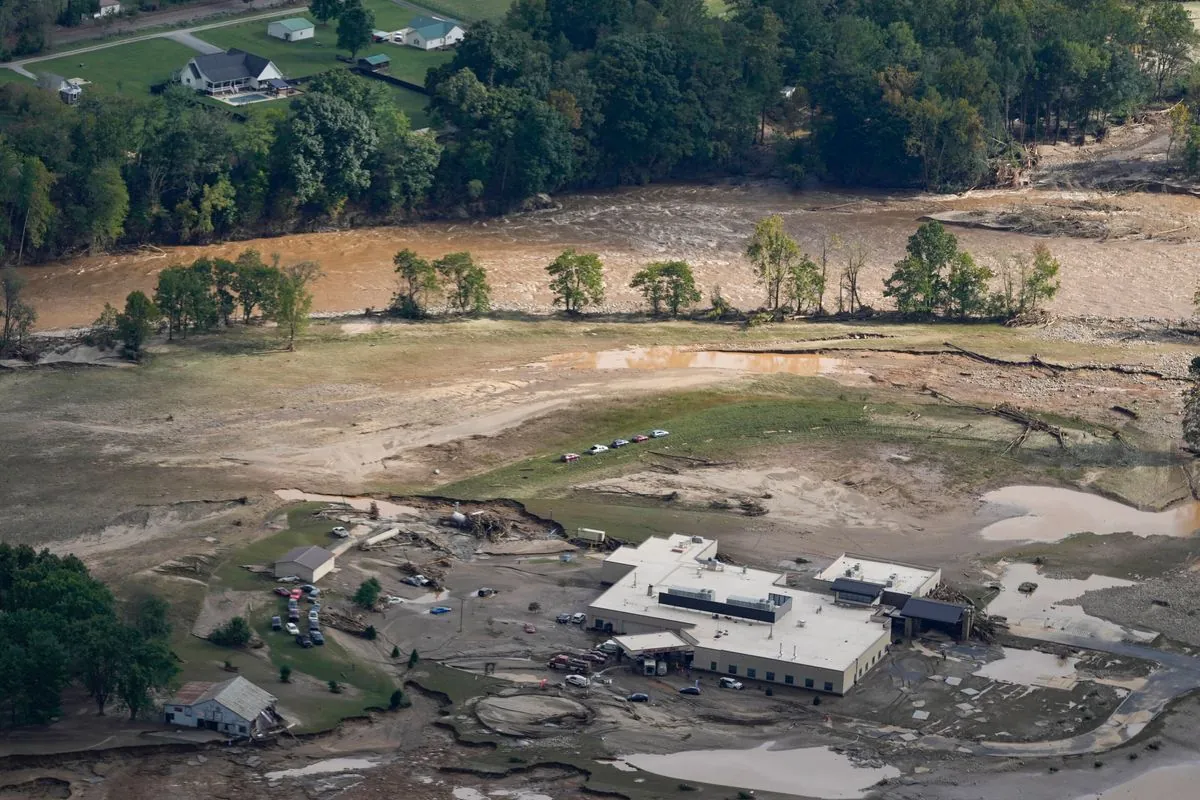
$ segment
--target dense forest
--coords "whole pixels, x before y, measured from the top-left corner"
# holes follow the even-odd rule
[[[399,220],[422,214],[504,211],[542,191],[771,170],[792,180],[951,190],[980,185],[1022,158],[1024,142],[1103,134],[1108,124],[1152,102],[1188,96],[1195,78],[1191,54],[1198,37],[1183,6],[1161,0],[731,0],[726,17],[711,16],[702,0],[517,0],[502,22],[475,25],[449,64],[430,72],[427,81],[438,136],[412,131],[407,119],[376,85],[342,70],[317,75],[290,106],[239,118],[203,104],[177,86],[154,98],[89,92],[78,106],[63,106],[52,93],[11,84],[0,88],[0,239],[8,262],[33,261],[117,244],[200,242],[317,224]],[[1173,118],[1180,131],[1185,164],[1200,164],[1200,125],[1182,105]]]

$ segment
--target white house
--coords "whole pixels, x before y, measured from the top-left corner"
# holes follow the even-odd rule
[[[401,31],[404,44],[426,50],[430,50],[452,46],[460,42],[465,37],[465,31],[459,24],[453,21],[434,17],[421,16],[413,19],[409,27]]]
[[[307,19],[299,18],[290,18],[270,22],[268,28],[268,35],[289,42],[299,41],[313,38],[315,33],[315,25]]]
[[[275,709],[276,698],[243,677],[239,676],[220,683],[192,682],[184,684],[165,706],[165,722],[184,727],[202,728],[235,735],[250,737],[260,735],[283,725],[283,720]]]
[[[287,84],[280,70],[268,59],[236,49],[231,49],[227,52],[207,55],[199,55],[191,59],[180,74],[180,83],[197,91],[210,95],[233,93],[246,89],[255,90],[274,88],[286,88]]]
[[[335,562],[334,554],[323,548],[315,546],[293,548],[273,564],[275,577],[297,576],[307,583],[314,583],[333,569]]]
[[[100,0],[99,6],[99,10],[93,14],[93,18],[99,19],[107,16],[119,14],[121,10],[121,6],[119,0]]]

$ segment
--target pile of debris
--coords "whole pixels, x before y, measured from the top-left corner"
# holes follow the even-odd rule
[[[368,627],[362,614],[347,612],[337,608],[327,606],[321,610],[321,616],[323,623],[338,630],[357,635],[361,635]]]

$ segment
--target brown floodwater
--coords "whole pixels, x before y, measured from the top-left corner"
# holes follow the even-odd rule
[[[667,185],[563,196],[561,208],[483,220],[300,234],[215,245],[82,258],[22,269],[43,330],[90,323],[108,301],[116,305],[133,289],[152,290],[158,272],[167,265],[206,256],[234,257],[246,247],[280,255],[283,262],[319,261],[326,275],[315,287],[315,311],[332,312],[385,307],[395,289],[392,254],[407,247],[428,258],[467,249],[488,269],[497,308],[542,312],[552,309],[544,267],[566,246],[598,252],[606,263],[607,297],[601,311],[625,311],[641,307],[641,297],[627,286],[633,273],[648,261],[681,258],[694,264],[698,286],[707,294],[716,286],[736,305],[749,309],[761,304],[763,293],[742,253],[755,221],[777,212],[805,250],[816,257],[823,236],[862,244],[868,260],[860,281],[864,301],[882,307],[881,284],[924,214],[940,211],[1069,203],[1101,198],[1098,193],[1031,190],[978,192],[964,197],[790,191],[777,185]],[[1190,313],[1192,292],[1200,279],[1196,245],[1153,240],[1095,240],[1037,237],[1009,232],[955,229],[962,243],[986,264],[1047,241],[1063,264],[1062,288],[1051,309],[1065,315],[1142,316],[1184,316]],[[1162,230],[1182,223],[1200,228],[1200,200],[1183,195],[1121,195],[1119,202],[1145,216],[1147,229]],[[831,270],[838,270],[843,257],[834,254]]]

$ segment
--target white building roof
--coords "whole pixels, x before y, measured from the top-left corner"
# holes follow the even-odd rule
[[[613,637],[615,641],[629,653],[652,652],[658,652],[691,647],[691,643],[681,638],[672,631],[662,631],[650,633],[625,635]]]
[[[701,553],[708,551],[709,547],[715,544],[714,540],[680,534],[673,534],[668,537],[651,537],[635,547],[623,546],[614,551],[606,560],[625,565],[634,566],[651,563],[664,564],[695,562]],[[715,553],[715,546],[711,551]]]
[[[766,659],[783,660],[842,672],[885,634],[883,623],[871,621],[873,610],[835,606],[833,596],[786,588],[779,573],[729,566],[719,569],[707,569],[699,563],[680,564],[672,547],[657,543],[648,553],[670,554],[671,561],[644,562],[619,580],[590,606],[591,615],[604,618],[606,611],[647,617],[646,624],[660,625],[693,641],[695,646]],[[771,593],[791,597],[790,610],[773,624],[723,616],[714,620],[711,613],[660,604],[657,595],[671,587],[712,590],[717,602],[723,602],[730,596],[765,598]],[[638,549],[639,554],[656,539],[652,539]]]
[[[896,592],[910,594],[917,592],[928,581],[940,572],[933,568],[907,564],[879,561],[851,554],[843,554],[830,566],[816,576],[817,580],[831,583],[841,577],[887,586],[889,580],[893,582],[889,589]]]

